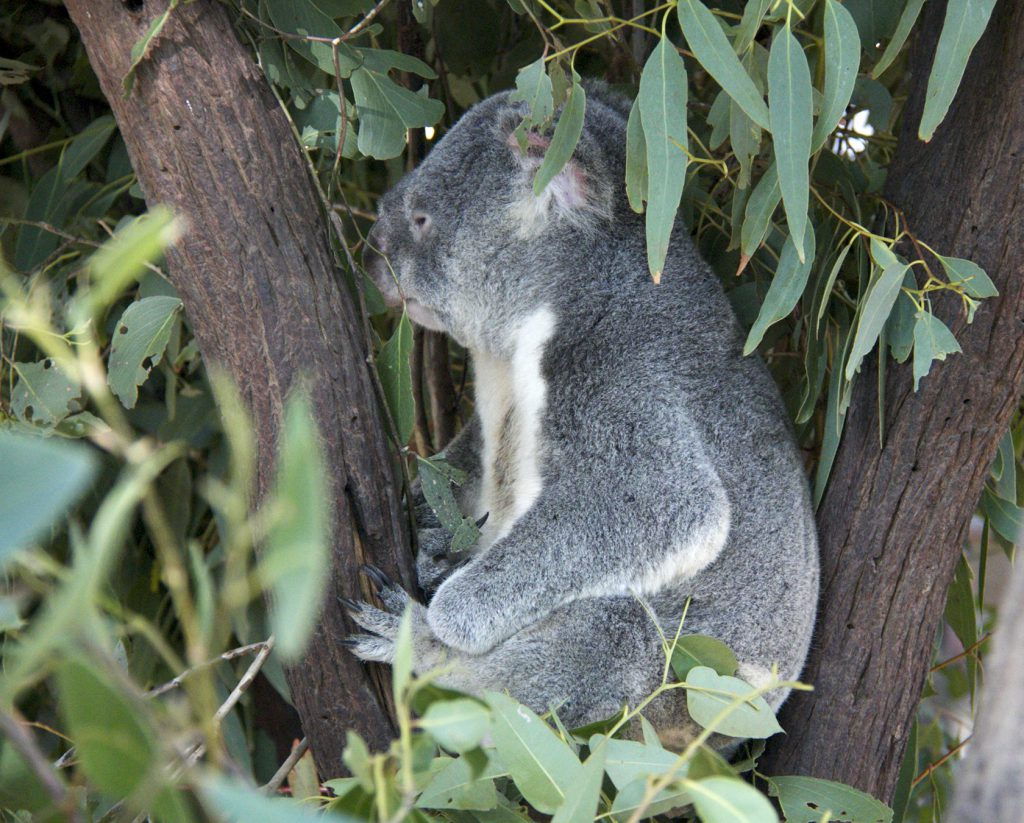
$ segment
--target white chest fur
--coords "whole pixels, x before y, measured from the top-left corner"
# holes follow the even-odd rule
[[[542,488],[541,463],[542,450],[541,423],[547,400],[547,387],[540,367],[545,345],[554,331],[555,317],[546,306],[529,316],[516,332],[511,359],[501,359],[477,352],[473,353],[476,382],[475,397],[482,428],[483,446],[482,452],[483,478],[478,514],[489,513],[480,545],[484,547],[505,535],[512,526],[535,502]]]

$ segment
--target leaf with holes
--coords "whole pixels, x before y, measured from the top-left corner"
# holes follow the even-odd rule
[[[108,366],[108,381],[112,390],[126,408],[134,408],[138,398],[138,388],[147,378],[152,370],[161,360],[182,309],[182,302],[179,298],[166,296],[155,296],[139,300],[131,304],[123,313],[114,334]]]
[[[49,427],[57,424],[73,410],[73,406],[82,396],[82,387],[77,381],[67,376],[50,358],[34,363],[13,363],[13,368],[19,379],[15,385],[11,397],[11,409],[20,420]]]
[[[894,814],[886,805],[867,794],[844,784],[824,779],[800,776],[769,777],[769,793],[778,799],[787,823],[818,823],[827,813],[829,820],[835,823],[891,823]]]

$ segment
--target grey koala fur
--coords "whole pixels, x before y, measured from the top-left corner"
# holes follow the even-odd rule
[[[534,134],[525,153],[510,136],[526,109],[501,92],[466,113],[419,166],[385,195],[369,241],[368,270],[391,304],[405,303],[412,320],[449,334],[470,351],[475,371],[475,415],[444,454],[469,477],[457,494],[466,515],[489,516],[471,559],[457,567],[445,555],[447,535],[420,505],[419,580],[432,597],[426,607],[378,575],[385,609],[349,602],[351,617],[368,632],[349,639],[353,652],[365,660],[391,661],[399,614],[412,602],[414,668],[449,666],[441,684],[472,693],[502,689],[539,712],[555,706],[567,726],[583,725],[638,703],[660,684],[665,667],[664,637],[672,638],[688,601],[683,632],[714,635],[737,652],[740,677],[761,686],[774,665],[783,679],[798,677],[810,642],[819,590],[816,532],[803,470],[779,394],[760,357],[743,357],[739,326],[719,283],[681,225],[675,228],[660,285],[648,273],[643,218],[628,207],[624,189],[626,102],[599,84],[588,88],[584,131],[571,162],[538,198],[530,188],[546,139]],[[694,734],[682,690],[671,690],[644,711],[668,745],[682,745]],[[788,693],[780,688],[768,696],[776,708]]]

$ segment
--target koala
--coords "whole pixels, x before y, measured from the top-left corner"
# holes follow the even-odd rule
[[[740,676],[756,686],[768,683],[774,666],[785,680],[799,676],[809,646],[818,596],[817,538],[805,476],[780,394],[760,357],[743,357],[741,330],[721,286],[681,225],[676,225],[660,284],[653,283],[647,265],[643,216],[630,210],[624,188],[627,102],[601,85],[589,85],[583,133],[570,161],[538,197],[531,187],[549,137],[531,132],[524,151],[512,134],[527,110],[502,92],[476,105],[434,146],[427,159],[382,198],[377,222],[368,237],[367,270],[386,299],[426,328],[445,332],[469,351],[475,376],[474,415],[443,455],[468,475],[456,494],[465,514],[486,519],[470,556],[454,561],[445,552],[448,536],[419,500],[420,549],[416,567],[430,602],[420,603],[371,568],[384,608],[347,600],[350,617],[366,631],[346,643],[363,660],[390,662],[400,614],[412,608],[414,668],[446,667],[440,684],[470,693],[505,691],[538,712],[554,708],[570,728],[605,718],[646,697],[662,682],[667,649],[685,611],[684,634],[711,634],[737,653]],[[696,731],[685,710],[685,690],[668,690],[644,711],[665,742],[682,746]],[[768,696],[775,708],[788,694],[781,688]]]

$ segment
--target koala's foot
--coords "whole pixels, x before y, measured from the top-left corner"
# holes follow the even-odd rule
[[[352,620],[369,633],[353,635],[341,642],[359,658],[368,661],[391,663],[394,658],[397,635],[403,614],[407,608],[411,610],[414,659],[418,669],[431,665],[433,660],[437,658],[442,647],[427,625],[425,607],[414,599],[402,588],[375,566],[365,565],[359,570],[370,579],[384,607],[380,609],[366,602],[342,598],[341,601]]]

